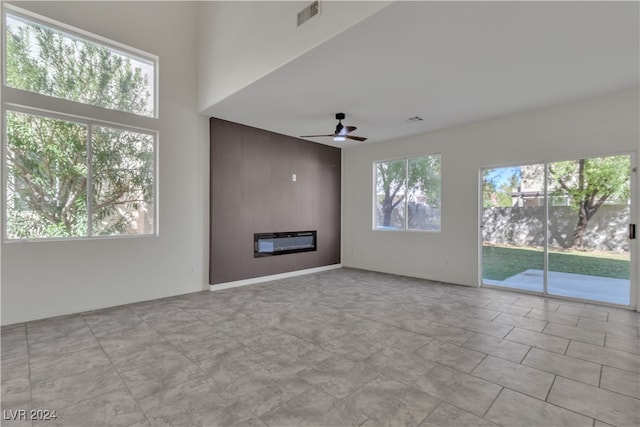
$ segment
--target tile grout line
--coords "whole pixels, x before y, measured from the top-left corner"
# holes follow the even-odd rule
[[[432,340],[436,340],[448,343],[455,345],[459,348],[465,348],[464,343],[468,342],[472,337],[482,335],[486,335],[496,339],[502,339],[492,335],[488,335],[481,332],[472,331],[468,329],[464,328],[458,327],[460,326],[443,324],[443,325],[461,329],[461,330],[470,332],[471,336],[469,338],[465,339],[463,343],[453,342],[438,338],[435,338],[428,335],[424,335],[411,330],[408,330],[403,328],[399,328],[393,324],[389,324],[374,317],[366,317],[367,311],[359,311],[358,314],[353,314],[354,318],[359,318],[365,320],[369,322],[375,322],[387,326],[395,328],[398,330],[404,330],[410,333],[430,338]],[[409,294],[405,292],[394,292],[392,298],[392,303],[400,302],[408,296]],[[490,409],[494,406],[497,399],[502,393],[504,391],[505,387],[499,384],[496,384],[501,387],[499,391],[483,415],[486,415]],[[329,287],[328,291],[320,296],[330,296],[332,297],[337,296],[339,289],[334,286]],[[552,405],[566,410],[566,408],[559,407],[550,403],[546,402],[550,395],[552,388],[553,388],[557,378],[557,377],[561,375],[554,375],[553,380],[545,398],[545,402],[544,403]],[[518,364],[523,365],[522,363],[531,352],[533,347],[530,344],[528,349]],[[175,307],[186,313],[190,311],[188,305],[181,305],[179,304],[174,306]],[[466,375],[471,375],[474,377],[476,376],[466,371],[460,371],[456,368],[447,366],[448,368]],[[565,348],[564,353],[565,357],[574,357],[572,356],[566,356],[567,353],[572,340],[567,340],[567,345]],[[474,368],[476,367],[485,360],[489,354],[479,351],[479,353],[484,353],[484,355],[480,361],[478,362]],[[375,288],[375,298],[371,299],[372,302],[378,300],[379,295],[378,288]],[[274,325],[274,328],[292,336],[296,336],[290,333],[286,330],[284,330]],[[440,404],[438,404],[425,418],[422,422],[426,420]],[[546,324],[545,323],[545,328],[554,322],[544,319],[540,320],[545,320]],[[367,385],[370,381],[369,382],[352,391],[352,393],[356,392]],[[515,392],[520,393],[525,396],[530,397],[534,399],[540,400],[540,399],[521,392]],[[168,343],[175,349],[179,349],[179,344]],[[600,364],[600,377],[602,377],[603,371],[603,366],[604,365]],[[113,368],[115,368],[111,359],[107,354],[107,357]],[[326,307],[331,307],[331,303],[327,302],[323,305]],[[189,360],[193,362],[192,359],[188,357],[181,352],[179,353],[185,356],[187,360]],[[339,306],[339,311],[342,312],[346,307]],[[527,314],[531,313],[534,308],[528,308]],[[102,348],[103,351],[106,355],[106,352],[102,346],[102,345],[98,339],[98,343]],[[457,313],[457,317],[466,317],[461,313]],[[165,342],[167,341],[164,334],[160,334]],[[370,419],[370,418],[362,422],[366,423],[374,420]],[[505,313],[500,311],[496,317],[500,316]],[[441,365],[437,362],[433,362],[435,366]],[[464,310],[464,307],[460,307],[457,311]],[[427,345],[427,343],[420,347],[417,351]],[[415,304],[417,301],[412,300],[409,302]],[[300,337],[296,337],[308,342],[310,342],[305,339]],[[514,328],[515,327],[510,327],[509,334]],[[358,286],[364,283],[357,282]],[[328,324],[324,321],[321,321],[322,324]],[[575,357],[576,360],[582,360],[578,357]],[[248,411],[253,415],[255,416],[254,412]],[[125,387],[129,388],[126,383],[124,383]],[[93,332],[90,325],[89,328],[93,334]],[[413,387],[416,387],[411,384],[406,384]],[[260,421],[265,422],[258,417],[257,417]],[[292,303],[289,305],[292,306],[296,304]],[[354,291],[354,301],[356,294]],[[84,319],[86,324],[88,319]],[[202,321],[198,316],[195,317]],[[92,335],[97,339],[95,334]],[[142,320],[145,324],[146,324],[146,321]],[[211,325],[203,321],[205,324]],[[158,333],[153,327],[152,329]],[[605,334],[605,338],[609,335]],[[269,301],[266,301],[268,306]],[[146,414],[143,413],[146,419]],[[484,304],[486,305],[491,304],[490,303]],[[514,342],[521,345],[521,343]],[[29,377],[30,381],[31,383],[31,377]],[[491,382],[484,379],[484,381]],[[441,400],[436,398],[439,402]],[[594,422],[592,418],[592,420],[592,425]],[[593,387],[590,383],[589,386]],[[366,315],[362,315],[363,312]],[[519,315],[518,313],[513,315]],[[330,319],[328,316],[326,319]],[[467,319],[473,319],[472,317]],[[453,316],[451,319],[454,320]],[[482,320],[487,320],[485,319],[479,319]],[[223,332],[224,336],[226,334]],[[473,351],[478,351],[477,349]],[[615,369],[620,369],[619,367]],[[513,342],[508,340],[506,341]],[[429,307],[430,309],[433,307]],[[137,317],[137,313],[135,313]],[[590,359],[589,362],[594,363],[590,361]],[[621,371],[625,371],[624,369]],[[388,379],[392,379],[391,377]],[[348,300],[351,301],[351,299]],[[30,391],[31,394],[31,388]]]
[[[61,408],[55,408],[58,410],[65,409],[71,406],[85,402],[90,400],[94,398],[102,396],[108,393],[108,391],[106,392],[97,394],[97,395],[83,399],[77,401]],[[83,348],[76,350],[58,354],[52,357],[57,357],[68,356],[77,353],[96,348],[97,347],[90,347],[88,348]],[[112,363],[109,361],[110,365]],[[92,331],[90,331],[92,334],[93,335]],[[29,360],[31,359],[29,356]],[[30,371],[30,366],[29,369]],[[33,402],[32,405],[33,407]]]
[[[533,346],[529,346],[529,349],[522,358],[519,363],[519,364],[524,366],[528,366],[529,365],[524,365],[523,363],[526,358],[532,350],[534,348]]]
[[[489,354],[485,354],[485,356],[472,368],[468,374],[471,375],[472,375],[472,373],[486,358],[490,356]],[[495,357],[494,355],[493,357]],[[480,378],[479,376],[478,378]]]
[[[424,424],[427,419],[432,414],[433,414],[438,407],[444,403],[444,401],[440,399],[437,399],[441,402],[434,406],[434,407],[420,422],[415,425],[418,427],[419,427],[423,424]]]
[[[473,336],[472,334],[470,337],[460,344],[458,345],[460,346],[469,349],[473,350],[472,348],[468,347],[467,347],[464,345],[468,343],[468,341],[474,338],[479,334],[487,336],[489,335],[479,333],[477,332],[473,332]],[[477,351],[479,350],[474,350]]]
[[[252,410],[248,409],[246,410],[253,415],[255,417],[267,427],[271,427],[265,421],[253,412]],[[265,412],[268,413],[269,411]]]
[[[601,386],[602,382],[602,378],[604,369],[604,365],[602,364],[600,364],[600,369],[598,381],[598,388],[602,388]]]
[[[561,409],[569,411],[594,420],[594,424],[595,424],[595,420],[599,420],[599,419],[572,409],[561,406],[552,402],[545,401],[545,403],[549,404]],[[572,381],[576,381],[568,378],[563,377],[559,375],[556,377],[558,377]],[[595,386],[583,383],[580,383],[591,387],[595,387]],[[625,395],[618,393],[617,394],[624,396],[626,396]],[[610,390],[602,389],[608,391]],[[548,398],[550,396],[547,396],[547,400]],[[554,378],[554,382],[555,384],[555,380]],[[615,393],[617,392],[612,392]]]
[[[230,352],[240,348],[245,348],[249,351],[255,354],[260,354],[248,346],[221,331],[219,332],[238,343],[239,346],[219,354],[212,358],[216,358],[222,355]],[[203,370],[198,362],[190,358],[186,355],[181,352],[172,344],[168,342],[171,345],[182,355],[186,358],[192,363],[204,374],[205,378],[209,379],[215,383],[219,385],[218,381],[214,378],[213,378]],[[304,393],[304,391],[284,401],[279,403],[276,408],[281,406],[287,402]],[[258,418],[262,422],[267,425],[263,420],[252,411],[248,409],[248,411]],[[276,327],[274,328],[292,336],[296,336],[295,335]],[[296,337],[319,347],[319,345],[308,341],[300,337]],[[312,387],[314,387],[314,385],[305,380],[301,378],[300,379],[304,382],[308,384]],[[162,337],[166,340],[163,335],[156,331]],[[187,380],[180,384],[190,381],[191,380]],[[336,352],[332,354],[339,356]],[[235,403],[240,402],[237,399]],[[211,327],[215,329],[212,325]],[[274,409],[273,407],[270,411]],[[297,378],[297,374],[295,374]]]
[[[554,376],[553,380],[545,397],[544,402],[550,403],[548,401],[548,399],[550,394],[553,387],[558,376],[559,375],[554,374]]]
[[[30,351],[29,336],[29,332],[28,323],[25,323],[25,336],[27,347],[27,361],[28,365],[29,387],[29,397],[30,409],[34,409],[33,398],[33,394],[32,389],[33,391],[31,372],[31,358]],[[33,427],[33,420],[30,420],[30,423]]]
[[[112,368],[116,372],[122,383],[129,393],[129,394],[136,404],[141,413],[146,421],[151,424],[150,420],[147,417],[147,415],[136,398],[134,396],[130,388],[124,379],[119,371],[116,367],[106,351],[103,346],[99,339],[96,337],[94,332],[90,325],[86,321],[85,316],[81,316],[84,322],[87,326],[94,338],[100,347]],[[107,394],[109,392],[106,392],[100,396]]]
[[[499,397],[506,388],[507,387],[501,386],[502,387],[486,410],[483,414],[481,418],[488,420],[486,421],[491,421],[485,418],[488,413],[491,409]]]
[[[574,355],[569,355],[567,354],[568,357],[572,357],[580,360],[598,364],[609,367],[610,368],[619,370],[631,373],[636,375],[640,375],[640,368],[638,372],[636,372],[632,371],[628,369],[612,366],[609,364],[604,363],[591,360],[587,359],[578,355],[572,356]],[[619,351],[624,351],[622,350],[617,350],[609,348],[597,346],[604,349]],[[626,352],[625,353],[636,356],[639,356],[634,353]],[[590,344],[588,345],[592,345],[594,344]],[[568,352],[568,347],[567,350]]]

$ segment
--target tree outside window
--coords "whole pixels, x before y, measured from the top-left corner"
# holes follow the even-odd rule
[[[114,124],[102,122],[100,111],[87,109],[90,118],[68,115],[62,103],[60,111],[42,111],[36,104],[5,105],[4,114],[5,134],[5,237],[9,239],[35,239],[129,235],[147,235],[155,233],[155,162],[156,132],[138,129],[129,123]],[[6,88],[17,89],[19,99],[33,99],[22,95],[22,91],[151,118],[155,115],[155,62],[124,53],[112,47],[67,32],[11,10],[5,14],[5,46],[6,50],[4,96]]]
[[[382,230],[406,230],[439,231],[441,223],[441,159],[439,154],[398,160],[375,162],[375,174],[376,178],[375,191],[375,229]]]

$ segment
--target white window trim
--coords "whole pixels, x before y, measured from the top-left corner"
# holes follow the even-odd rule
[[[3,4],[2,17],[2,35],[0,39],[2,42],[2,56],[3,64],[6,64],[6,48],[4,40],[7,13],[14,15],[44,26],[90,41],[103,45],[117,52],[154,64],[154,97],[153,104],[154,114],[151,116],[143,116],[132,113],[123,113],[148,118],[159,118],[159,57],[144,51],[81,29],[16,6],[11,4]],[[6,84],[6,67],[2,67],[2,88],[8,88]],[[40,95],[50,99],[51,97],[44,95]],[[77,103],[76,102],[67,100],[65,101]],[[28,92],[17,89],[21,92]]]
[[[36,238],[10,238],[7,233],[7,214],[6,203],[2,203],[3,241],[7,243],[26,242],[38,242],[59,241],[132,238],[154,237],[158,235],[158,214],[159,210],[158,197],[158,145],[159,134],[155,130],[136,127],[79,116],[65,114],[58,112],[31,108],[20,105],[6,104],[2,104],[2,129],[4,130],[2,140],[2,152],[7,153],[7,130],[5,124],[6,111],[14,111],[49,118],[70,121],[85,125],[87,129],[87,208],[87,235],[83,236]],[[92,186],[92,171],[91,164],[92,148],[91,141],[92,127],[102,126],[120,130],[146,134],[152,136],[154,153],[153,166],[153,225],[153,233],[141,234],[97,235],[92,235],[92,194],[90,190]],[[3,171],[2,178],[2,193],[3,201],[6,201],[6,195],[8,179],[8,174],[5,155],[2,160]]]
[[[408,233],[442,233],[442,194],[440,195],[441,209],[440,227],[436,230],[408,229],[408,215],[405,215],[405,220],[404,229],[396,228],[385,229],[376,227],[377,209],[377,164],[379,163],[397,161],[405,161],[405,183],[408,183],[408,162],[413,159],[434,156],[440,156],[440,175],[442,179],[442,153],[438,152],[430,153],[408,156],[395,157],[379,160],[374,160],[372,164],[372,191],[372,231],[377,232]],[[405,207],[407,202],[405,197]],[[441,188],[442,190],[442,184],[440,184]]]
[[[145,116],[82,103],[66,99],[53,97],[6,86],[6,66],[2,66],[2,83],[0,87],[0,119],[2,159],[0,161],[2,168],[1,184],[2,188],[0,192],[2,199],[0,216],[3,242],[8,243],[51,242],[146,238],[159,236],[159,134],[159,60],[157,56],[38,14],[3,2],[2,6],[0,28],[0,42],[3,64],[6,64],[6,51],[5,40],[6,14],[8,13],[78,37],[104,45],[113,50],[142,60],[154,63],[154,116]],[[89,130],[93,126],[104,126],[122,130],[149,134],[153,136],[154,159],[153,164],[153,232],[148,234],[125,234],[104,236],[91,234],[91,229],[85,236],[12,239],[8,237],[6,200],[8,179],[7,162],[7,141],[6,116],[7,110],[27,113],[56,119],[67,120],[85,124]],[[91,146],[88,140],[87,149],[87,160],[90,174]],[[91,176],[88,176],[88,198],[90,193]],[[88,205],[88,225],[91,225],[90,209]]]

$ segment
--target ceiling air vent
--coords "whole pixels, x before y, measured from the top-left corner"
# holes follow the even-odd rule
[[[313,17],[319,14],[320,8],[319,1],[314,1],[297,14],[297,25],[299,26],[301,25]]]

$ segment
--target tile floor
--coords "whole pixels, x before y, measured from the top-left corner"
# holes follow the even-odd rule
[[[636,426],[640,424],[640,314],[628,311],[489,289],[475,289],[346,268],[241,288],[205,292],[2,327],[1,385],[2,426],[233,426],[521,426]],[[20,420],[20,410],[56,411],[56,420]]]

